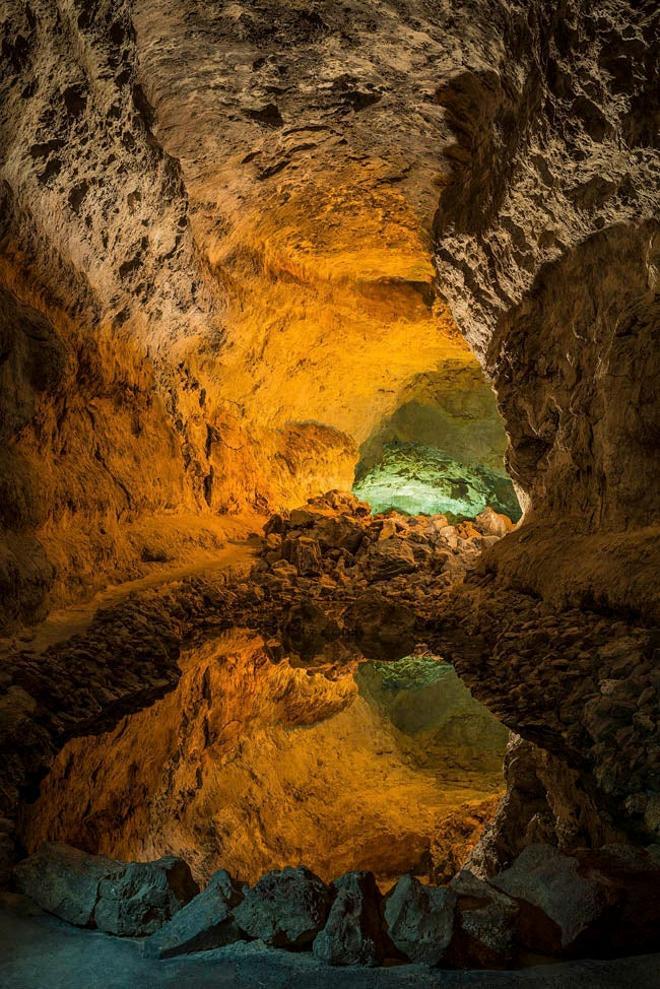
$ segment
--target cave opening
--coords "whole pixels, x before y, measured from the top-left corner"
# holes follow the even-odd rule
[[[393,509],[408,514],[444,514],[452,521],[474,518],[488,507],[505,514],[514,522],[519,522],[521,511],[515,491],[504,464],[507,439],[502,419],[497,409],[495,397],[478,364],[454,360],[442,364],[434,371],[420,373],[404,384],[395,410],[381,421],[361,446],[353,486],[354,493],[369,503],[376,513]]]

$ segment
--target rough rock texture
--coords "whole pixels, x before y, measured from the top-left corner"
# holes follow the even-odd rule
[[[19,863],[14,870],[14,878],[18,889],[48,911],[72,924],[83,927],[92,926],[101,882],[120,873],[123,867],[122,863],[100,856],[94,856],[67,845],[56,843],[45,843],[33,854]]]
[[[22,861],[15,867],[14,874],[18,888],[46,910],[77,926],[94,926],[107,933],[123,936],[144,936],[153,933],[199,892],[186,863],[172,856],[154,862],[126,863],[88,854],[66,845],[46,843],[33,855]]]
[[[513,899],[495,889],[490,885],[479,879],[468,870],[461,870],[450,882],[449,887],[458,897],[456,911],[457,920],[450,949],[450,957],[454,965],[465,968],[482,967],[486,968],[505,967],[512,962],[519,948],[516,937],[519,908]]]
[[[119,874],[110,876],[101,880],[94,915],[96,926],[107,933],[122,936],[146,936],[155,932],[200,891],[193,879],[188,865],[181,859],[171,855],[154,862],[129,862]]]
[[[509,869],[491,879],[491,884],[520,903],[520,923],[524,943],[533,950],[557,953],[570,948],[580,935],[600,918],[608,905],[604,890],[595,883],[580,875],[578,859],[564,855],[548,845],[533,844],[526,847]]]
[[[240,929],[250,936],[274,947],[287,948],[300,948],[310,944],[325,925],[332,900],[332,893],[320,879],[304,867],[288,867],[281,871],[274,871],[263,876],[246,894],[234,913],[235,919]]]
[[[491,879],[490,884],[517,901],[519,908],[517,920],[517,937],[521,943],[534,951],[556,954],[577,954],[612,955],[624,943],[641,950],[656,950],[660,942],[658,923],[660,908],[652,891],[660,878],[660,869],[657,857],[619,845],[606,846],[598,851],[579,850],[573,857],[564,855],[548,845],[529,844],[509,868]]]
[[[439,58],[447,59],[446,24],[389,5],[283,4],[278,0],[217,10],[194,2],[110,0],[84,6],[72,0],[40,0],[29,7],[12,0],[3,8],[0,188],[3,220],[0,238],[2,505],[2,624],[38,617],[50,599],[64,600],[140,563],[125,534],[147,516],[292,504],[334,486],[350,487],[359,447],[410,394],[411,381],[429,370],[440,381],[477,366],[447,311],[434,297],[430,231],[437,200],[438,153],[448,130],[435,97]],[[486,418],[501,450],[503,436],[492,406]],[[471,419],[469,395],[465,414],[453,418],[461,426]],[[399,57],[390,58],[391,38],[397,38]]]
[[[243,891],[225,870],[220,870],[211,876],[205,889],[179,910],[170,919],[145,941],[143,949],[145,957],[164,958],[220,947],[241,939],[242,935],[233,917],[233,910],[243,899]]]
[[[509,437],[508,465],[526,511],[522,525],[491,549],[481,570],[450,596],[452,554],[436,543],[430,553],[438,580],[413,587],[408,552],[373,552],[382,581],[416,617],[408,619],[505,723],[538,749],[529,783],[535,815],[512,789],[490,846],[506,857],[539,834],[563,847],[600,846],[613,834],[643,845],[658,836],[657,620],[660,615],[658,552],[657,249],[657,4],[622,0],[477,0],[449,5],[410,0],[203,5],[187,0],[10,1],[3,6],[0,80],[0,596],[5,627],[43,614],[49,590],[60,601],[130,568],[142,554],[125,533],[154,518],[279,505],[349,480],[359,449],[396,412],[419,374],[474,366],[455,323],[478,354],[495,387]],[[64,651],[13,657],[3,676],[3,748],[10,751],[2,781],[13,814],[65,740],[159,696],[176,682],[177,637],[192,621],[189,587],[169,610],[162,630],[128,627],[116,652],[76,641],[71,676]],[[294,559],[264,560],[263,588],[289,582],[299,593],[319,566],[317,549],[307,542]],[[397,610],[378,649],[394,651],[403,613]],[[333,641],[335,616],[331,607],[318,638]],[[338,575],[337,608],[341,619],[348,601]],[[307,663],[318,643],[303,642],[297,654]],[[274,653],[287,633],[276,613]],[[297,646],[304,621],[291,621],[290,641]]]
[[[386,940],[383,930],[380,904],[382,899],[373,874],[369,872],[351,872],[332,882],[334,897],[325,926],[313,942],[314,957],[330,965],[362,965],[373,966],[382,962],[386,951]]]
[[[499,586],[518,592],[498,595],[492,582],[473,589],[459,608],[472,639],[482,634],[489,644],[460,662],[459,671],[506,723],[578,771],[574,803],[587,790],[609,826],[614,802],[616,821],[630,832],[654,832],[652,808],[659,785],[656,758],[658,737],[651,655],[654,647],[645,625],[658,617],[657,491],[658,405],[650,384],[657,375],[657,231],[658,169],[651,94],[657,84],[657,10],[648,3],[591,5],[572,2],[560,5],[491,3],[489,25],[460,12],[468,38],[479,39],[486,58],[468,57],[464,67],[441,85],[441,97],[455,131],[453,178],[441,198],[435,233],[442,288],[462,329],[492,376],[510,439],[508,465],[526,506],[525,524],[492,553],[488,568]],[[576,610],[556,625],[528,595],[531,591],[554,608],[590,609],[620,618],[597,643],[586,633],[584,612]],[[542,641],[548,627],[553,627],[547,650]]]
[[[411,961],[436,965],[446,957],[453,933],[456,896],[450,889],[423,885],[411,875],[404,875],[388,894],[384,903],[384,914],[388,936],[397,949]]]

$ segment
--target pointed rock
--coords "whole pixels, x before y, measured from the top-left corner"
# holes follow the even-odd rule
[[[313,944],[313,953],[319,960],[331,965],[363,965],[374,966],[380,964],[385,956],[386,942],[380,908],[382,897],[376,883],[373,873],[365,871],[347,873],[332,884],[332,889],[336,894],[324,929],[318,934]]]
[[[182,954],[213,949],[241,940],[243,936],[233,917],[233,911],[243,898],[242,889],[225,870],[220,870],[213,875],[205,889],[180,910],[161,928],[144,942],[143,952],[146,957],[167,958]]]

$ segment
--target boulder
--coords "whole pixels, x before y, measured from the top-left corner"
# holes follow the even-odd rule
[[[411,961],[434,965],[446,958],[452,937],[457,896],[451,889],[425,886],[410,874],[401,877],[384,901],[384,914],[387,932],[394,946]]]
[[[234,912],[235,919],[240,929],[252,938],[259,939],[271,946],[283,948],[300,948],[311,944],[316,936],[325,926],[332,900],[332,893],[320,878],[304,867],[288,867],[267,873],[250,889]]]
[[[345,516],[327,517],[315,526],[314,534],[323,548],[328,549],[344,549],[352,555],[358,550],[364,539],[365,531],[362,525]]]
[[[390,579],[398,575],[412,573],[416,568],[415,556],[410,545],[406,540],[396,536],[372,543],[367,552],[364,562],[366,572],[369,579],[375,582]]]
[[[457,895],[456,923],[450,950],[451,963],[458,967],[475,968],[503,967],[514,959],[516,925],[519,908],[515,901],[478,878],[468,870],[463,870],[450,881],[449,888]]]
[[[144,863],[128,863],[116,874],[102,879],[99,885],[99,896],[94,915],[97,927],[104,932],[115,935],[140,937],[150,935],[160,928],[178,911],[198,894],[199,888],[195,882],[188,866],[183,860],[174,856],[168,856],[156,861]]]
[[[300,536],[296,538],[288,537],[283,541],[281,549],[283,558],[294,566],[298,574],[302,576],[316,575],[320,574],[322,567],[322,559],[319,545],[316,540],[308,536]]]
[[[316,937],[313,944],[313,953],[319,960],[331,965],[362,965],[375,966],[382,962],[385,955],[385,939],[380,908],[382,898],[372,872],[349,872],[331,884],[335,897],[325,927]]]
[[[263,528],[264,535],[267,536],[273,533],[281,534],[285,532],[288,524],[288,517],[286,514],[278,513],[274,513],[266,522]]]
[[[233,917],[233,911],[243,898],[242,889],[225,870],[220,870],[211,877],[205,889],[174,914],[174,916],[144,942],[143,951],[146,957],[167,958],[182,954],[207,950],[223,946],[242,939],[242,934]]]
[[[305,508],[297,508],[290,511],[289,522],[290,526],[296,528],[306,528],[314,524],[321,516],[319,510],[315,511]]]
[[[94,916],[101,883],[121,874],[125,864],[100,856],[92,855],[67,845],[58,843],[45,843],[32,855],[18,863],[14,869],[14,878],[18,890],[32,899],[45,910],[72,924],[83,927],[94,926]]]
[[[520,907],[519,930],[521,940],[531,950],[554,954],[564,953],[603,916],[609,903],[605,888],[592,878],[581,875],[579,860],[545,844],[533,844],[525,848],[510,867],[491,879],[490,884],[517,901]]]

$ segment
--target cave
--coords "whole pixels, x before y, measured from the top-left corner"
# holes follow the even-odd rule
[[[9,989],[163,986],[498,986],[655,987],[660,966],[660,830],[658,460],[658,10],[650,1],[382,0],[200,3],[195,0],[8,0],[0,12],[0,980]]]

